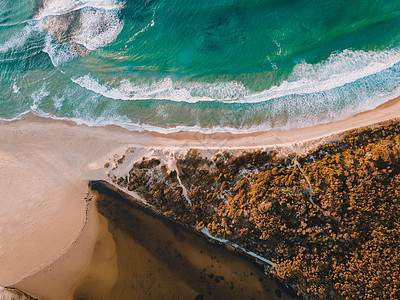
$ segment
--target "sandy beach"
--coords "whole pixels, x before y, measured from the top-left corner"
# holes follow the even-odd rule
[[[0,123],[0,204],[2,208],[0,215],[0,286],[9,286],[16,285],[26,278],[33,278],[52,264],[59,262],[58,273],[60,277],[67,273],[74,277],[88,266],[89,262],[76,260],[80,252],[72,253],[81,235],[97,231],[87,228],[87,181],[105,179],[104,163],[115,154],[122,154],[127,147],[180,149],[185,148],[218,149],[240,149],[276,147],[290,151],[305,151],[317,143],[327,142],[341,132],[400,117],[400,100],[395,98],[374,110],[362,113],[343,121],[288,131],[280,131],[245,134],[218,133],[209,135],[193,132],[182,132],[171,134],[163,134],[152,132],[131,132],[115,126],[99,127],[90,127],[69,122],[52,120],[29,115],[20,120]],[[83,246],[89,259],[94,246],[94,239],[84,238]],[[75,282],[68,282],[69,287],[74,286]],[[74,264],[80,267],[70,270]],[[67,269],[72,272],[62,272]]]

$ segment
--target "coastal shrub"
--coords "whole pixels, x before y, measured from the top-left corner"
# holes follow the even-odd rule
[[[349,132],[338,140],[322,145],[302,156],[291,154],[285,157],[279,156],[277,152],[259,151],[245,152],[236,156],[229,153],[221,153],[210,159],[201,157],[200,151],[192,150],[177,162],[180,178],[187,189],[190,206],[182,194],[182,189],[177,182],[177,174],[167,171],[154,162],[144,160],[131,170],[129,177],[120,179],[118,183],[134,189],[144,195],[147,201],[163,213],[197,229],[206,226],[211,234],[226,239],[275,262],[272,272],[296,288],[306,297],[320,299],[400,299],[400,139],[398,122],[389,122],[378,126]]]

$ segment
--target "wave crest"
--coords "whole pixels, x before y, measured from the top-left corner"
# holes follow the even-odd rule
[[[106,83],[101,83],[89,74],[81,77],[72,78],[72,81],[84,88],[111,99],[128,100],[144,100],[148,99],[161,100],[159,99],[181,102],[218,101],[233,103],[259,103],[280,98],[284,98],[300,96],[304,97],[308,95],[322,94],[346,87],[359,81],[358,85],[368,85],[370,76],[376,76],[400,63],[400,49],[379,51],[357,51],[345,50],[340,53],[332,54],[327,60],[314,65],[303,62],[295,66],[287,81],[283,81],[280,85],[261,92],[252,92],[241,83],[236,81],[211,83],[175,81],[168,77],[149,84],[136,85],[128,79],[122,80],[117,87],[111,87]],[[374,79],[382,81],[386,80],[385,76]]]
[[[53,55],[51,51],[46,51],[50,56],[53,62],[57,66],[70,60],[71,56],[78,57],[86,54],[88,50],[94,50],[104,46],[114,41],[122,30],[124,23],[119,17],[119,11],[122,6],[122,4],[112,0],[84,1],[80,1],[48,0],[35,18],[37,20],[41,20],[42,25],[51,36],[55,43],[62,44],[58,48],[63,50],[64,54],[61,55],[57,54],[57,58]],[[59,57],[66,57],[66,60],[60,60]]]
[[[31,38],[45,31],[47,34],[43,51],[49,55],[54,65],[58,66],[73,59],[84,55],[91,51],[104,46],[114,41],[123,29],[124,23],[119,16],[122,3],[114,0],[92,0],[88,1],[72,0],[48,0],[43,2],[42,6],[32,20],[27,21],[26,25],[16,34],[3,44],[0,44],[0,53],[4,53],[11,52],[23,47]]]

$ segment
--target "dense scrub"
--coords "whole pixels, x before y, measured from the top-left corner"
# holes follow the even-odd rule
[[[182,189],[177,183],[177,172],[170,172],[155,159],[145,159],[134,165],[128,177],[115,179],[121,184],[140,193],[153,205],[166,214],[194,227],[200,228],[206,226],[213,235],[225,238],[276,263],[272,271],[309,297],[324,299],[400,299],[400,135],[400,125],[396,122],[391,122],[379,127],[350,132],[340,140],[320,147],[303,156],[290,155],[284,158],[273,152],[254,151],[233,156],[228,153],[219,154],[212,159],[203,158],[196,150],[189,151],[185,157],[178,160],[179,176],[188,193],[191,204],[182,196]]]

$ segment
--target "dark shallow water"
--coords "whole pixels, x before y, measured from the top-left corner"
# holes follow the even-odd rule
[[[248,257],[228,250],[224,245],[216,244],[209,241],[204,237],[174,222],[156,214],[151,210],[140,205],[132,199],[109,188],[101,182],[95,182],[91,184],[91,189],[99,194],[97,202],[98,211],[107,229],[112,236],[111,243],[114,243],[118,262],[115,270],[109,267],[110,255],[105,249],[110,249],[110,245],[106,245],[105,239],[99,239],[96,245],[89,273],[75,292],[75,299],[97,299],[100,290],[102,299],[294,299],[295,294],[287,289],[276,280],[269,277],[263,272],[263,268]],[[106,283],[107,276],[114,271],[118,274],[111,285]]]

